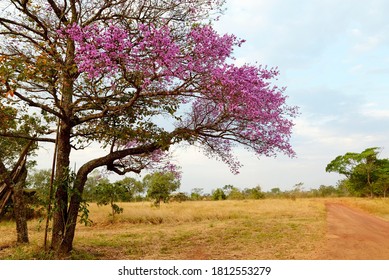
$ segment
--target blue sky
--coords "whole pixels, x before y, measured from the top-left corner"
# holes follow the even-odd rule
[[[233,175],[225,164],[205,157],[195,148],[175,149],[174,161],[181,165],[183,173],[181,191],[189,192],[194,188],[202,188],[207,192],[230,183],[241,189],[260,185],[265,191],[277,186],[283,190],[291,189],[296,184],[302,182],[305,189],[318,188],[321,184],[334,185],[342,177],[324,172],[326,165],[337,156],[350,151],[359,152],[374,146],[383,147],[381,157],[389,157],[389,19],[387,15],[389,8],[389,1],[383,0],[271,0],[227,0],[226,12],[214,26],[221,33],[232,33],[247,41],[241,48],[236,50],[235,55],[237,64],[256,62],[263,65],[278,66],[281,73],[277,85],[287,87],[288,104],[299,106],[301,115],[296,119],[291,142],[297,154],[296,158],[291,159],[283,155],[273,158],[257,157],[242,149],[236,149],[236,154],[244,166],[239,175]],[[98,154],[93,149],[74,155],[72,159],[79,167],[87,153]],[[43,155],[52,151],[42,151]]]
[[[216,24],[216,29],[222,33],[232,33],[248,41],[234,53],[238,63],[248,63],[257,62],[264,65],[279,67],[281,73],[277,85],[287,87],[286,93],[289,97],[289,104],[299,106],[301,115],[296,120],[292,140],[292,144],[297,154],[296,158],[290,159],[281,155],[276,158],[258,158],[242,150],[237,150],[237,154],[244,166],[238,176],[230,174],[227,167],[220,163],[207,159],[194,149],[190,149],[185,153],[176,155],[183,167],[182,189],[186,191],[194,187],[201,187],[207,190],[229,184],[242,188],[260,185],[265,191],[277,186],[283,189],[291,189],[296,183],[303,182],[305,189],[316,188],[323,184],[335,184],[342,177],[324,172],[326,165],[337,156],[350,151],[361,152],[366,148],[375,146],[383,147],[380,157],[389,157],[389,19],[386,13],[389,9],[389,1],[313,0],[288,1],[284,0],[227,0],[226,12]]]

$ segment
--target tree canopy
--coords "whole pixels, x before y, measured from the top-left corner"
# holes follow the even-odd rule
[[[209,156],[219,158],[228,164],[233,172],[238,172],[240,163],[233,155],[233,147],[240,144],[260,156],[273,156],[280,152],[293,156],[293,151],[289,142],[297,109],[287,105],[284,90],[273,83],[279,74],[278,69],[246,64],[238,67],[233,62],[232,51],[244,42],[233,35],[220,35],[212,27],[212,19],[221,12],[223,1],[193,0],[175,1],[139,0],[60,0],[3,0],[6,8],[0,14],[0,105],[7,104],[19,112],[34,112],[43,121],[37,134],[23,136],[39,141],[57,142],[56,189],[52,241],[52,248],[61,254],[71,251],[79,208],[88,174],[100,166],[121,175],[167,164],[168,169],[172,167],[168,162],[168,151],[171,146],[179,143],[196,144]],[[90,159],[77,170],[74,183],[69,182],[70,151],[83,148],[97,141],[106,152],[104,156]],[[8,131],[2,135],[16,137],[15,133]]]
[[[372,196],[377,195],[382,195],[386,196],[386,193],[389,186],[388,176],[389,176],[389,159],[380,159],[378,158],[381,148],[377,147],[372,147],[366,149],[360,153],[349,152],[342,156],[338,156],[327,165],[326,170],[328,172],[336,172],[340,174],[345,175],[348,181],[348,185],[351,190],[355,194]]]

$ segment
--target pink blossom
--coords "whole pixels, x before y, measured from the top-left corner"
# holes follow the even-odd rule
[[[140,91],[144,98],[149,98],[151,106],[154,96],[165,96],[161,104],[192,103],[191,111],[187,112],[186,117],[179,116],[178,128],[190,131],[190,138],[202,144],[207,154],[211,156],[216,156],[228,164],[233,172],[237,173],[240,166],[239,162],[233,157],[233,146],[240,144],[260,155],[273,156],[280,151],[291,156],[295,155],[289,143],[293,123],[291,119],[297,115],[297,108],[286,105],[285,89],[274,86],[271,82],[280,74],[277,68],[268,68],[256,65],[244,65],[239,67],[231,63],[233,50],[244,42],[233,35],[220,35],[209,25],[198,25],[188,29],[188,33],[178,35],[168,24],[161,26],[139,24],[137,33],[117,24],[113,24],[106,27],[93,25],[82,28],[75,24],[63,31],[77,43],[77,63],[80,71],[85,73],[91,79],[113,75],[128,80],[128,86]],[[165,153],[158,151],[149,156],[150,162],[159,162]],[[140,84],[128,77],[128,73],[142,73]],[[164,113],[163,106],[155,110]]]

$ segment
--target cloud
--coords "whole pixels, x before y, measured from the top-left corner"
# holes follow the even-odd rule
[[[331,46],[341,44],[346,40],[350,40],[350,44],[345,46],[347,51],[358,52],[372,51],[381,45],[388,42],[389,32],[389,27],[387,23],[387,16],[384,11],[389,10],[389,1],[357,1],[347,0],[339,1],[335,0],[319,1],[304,0],[300,1],[289,1],[275,0],[271,1],[261,0],[228,0],[226,13],[216,25],[221,32],[231,32],[248,40],[242,50],[237,52],[239,56],[245,57],[247,62],[251,62],[255,58],[268,65],[277,65],[290,68],[299,68],[316,63],[317,59]]]
[[[389,109],[382,109],[375,103],[368,103],[362,108],[361,113],[365,118],[375,119],[374,120],[374,121],[379,120],[389,120]]]

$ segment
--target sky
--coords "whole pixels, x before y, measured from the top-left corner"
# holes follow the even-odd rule
[[[305,191],[323,185],[335,185],[342,177],[337,174],[324,172],[326,165],[337,156],[350,152],[361,152],[368,147],[382,147],[381,158],[389,158],[389,19],[387,15],[389,8],[389,1],[383,0],[271,0],[227,0],[225,13],[214,26],[221,33],[231,33],[247,41],[234,54],[237,64],[254,63],[280,68],[280,75],[276,85],[287,88],[285,94],[289,96],[287,104],[300,107],[300,114],[295,120],[291,142],[296,154],[296,158],[290,158],[281,154],[275,158],[258,157],[241,148],[235,149],[235,154],[243,165],[239,175],[232,174],[227,165],[214,159],[207,158],[196,148],[175,148],[173,161],[180,165],[182,172],[181,191],[189,192],[194,188],[203,188],[207,194],[214,189],[230,184],[241,189],[259,186],[266,191],[276,187],[288,191],[301,182]],[[87,155],[99,153],[91,147],[84,152],[74,154],[72,160],[74,164],[80,165]],[[43,149],[41,155],[46,156],[52,151]]]

